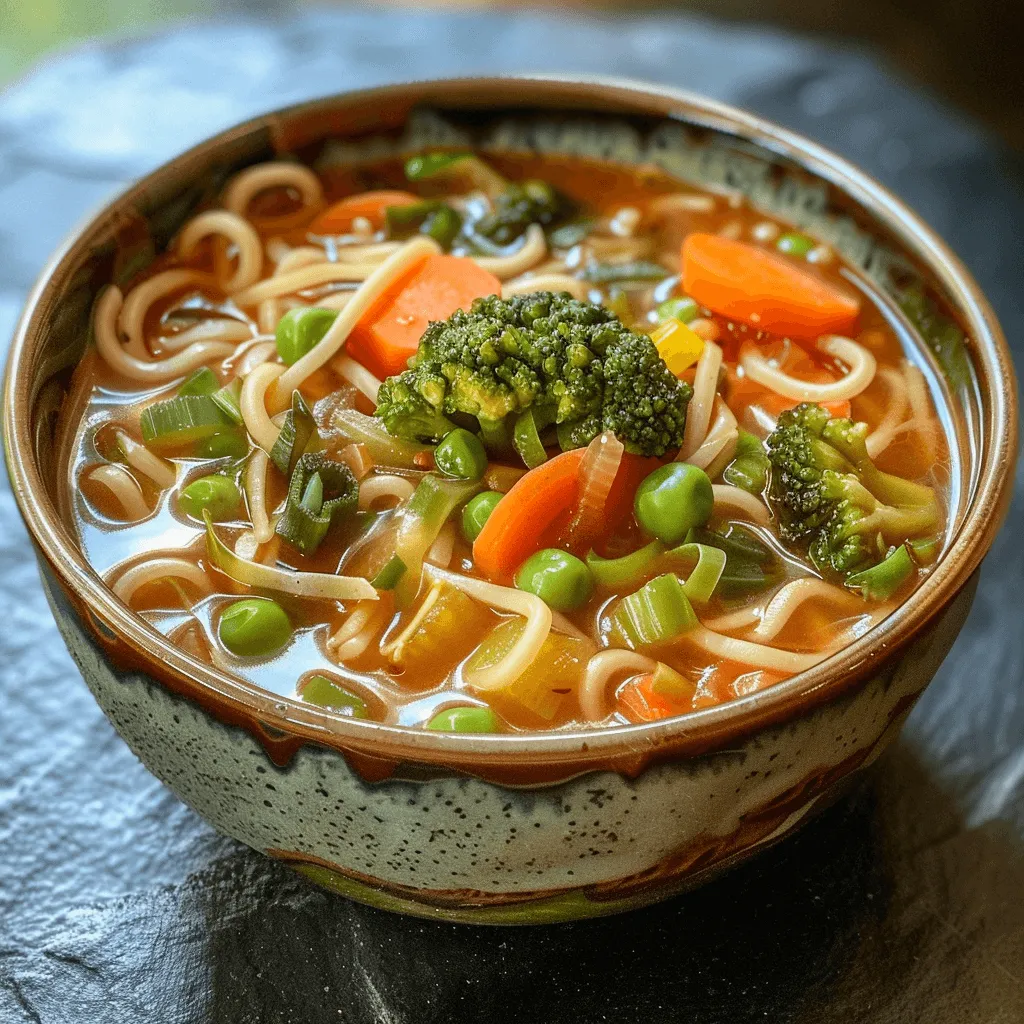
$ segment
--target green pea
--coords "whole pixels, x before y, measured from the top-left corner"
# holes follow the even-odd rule
[[[200,442],[196,448],[195,454],[201,459],[241,458],[247,455],[249,450],[249,443],[245,435],[241,431],[229,430],[214,434]]]
[[[657,316],[660,323],[673,318],[685,323],[689,323],[699,315],[699,306],[695,300],[687,296],[668,299],[657,306]]]
[[[309,677],[299,692],[304,701],[335,710],[346,716],[365,720],[370,717],[369,707],[364,699],[323,675],[318,674]]]
[[[474,542],[482,530],[491,513],[504,495],[495,491],[485,491],[473,497],[464,507],[462,517],[462,530],[465,537],[470,543]]]
[[[441,710],[427,722],[426,728],[433,731],[467,733],[493,733],[499,731],[498,718],[490,708],[479,706],[458,706]]]
[[[437,467],[444,475],[465,480],[478,480],[483,476],[488,464],[487,454],[479,438],[464,428],[457,428],[445,435],[435,449],[434,458]]]
[[[690,529],[704,525],[709,519],[713,510],[714,496],[710,478],[702,469],[686,463],[674,462],[658,468],[642,482],[635,496],[634,509],[637,522],[644,530],[666,544],[675,545],[682,541]]]
[[[221,613],[218,630],[221,642],[230,652],[240,657],[264,657],[276,653],[288,643],[292,634],[291,623],[285,611],[275,601],[264,598],[250,598],[233,602]]]
[[[816,245],[815,241],[807,236],[796,232],[790,232],[780,236],[776,243],[776,247],[779,251],[789,255],[798,256],[806,256]]]
[[[516,574],[515,583],[518,589],[537,595],[550,607],[558,611],[570,611],[585,604],[593,592],[593,577],[587,565],[577,557],[567,552],[553,548],[540,550],[525,561]]]
[[[285,364],[292,365],[314,348],[322,339],[338,316],[338,311],[316,307],[292,309],[285,313],[278,322],[276,330],[276,345],[278,353]]]
[[[179,505],[186,514],[198,520],[202,520],[204,511],[208,511],[212,520],[220,522],[235,519],[242,509],[242,497],[239,489],[234,480],[221,474],[212,474],[196,479],[183,489],[179,496]]]

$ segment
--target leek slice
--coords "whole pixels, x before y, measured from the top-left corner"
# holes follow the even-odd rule
[[[197,369],[186,378],[177,391],[177,396],[201,395],[212,395],[220,388],[219,379],[209,367],[204,366]]]
[[[156,449],[176,447],[207,439],[213,435],[234,424],[209,395],[185,395],[152,404],[142,411],[140,419],[142,439],[148,447]]]
[[[689,600],[696,603],[705,603],[710,600],[723,575],[727,561],[726,552],[720,548],[698,543],[686,543],[668,551],[669,557],[697,561],[695,566],[683,584],[683,590]]]
[[[241,378],[237,378],[230,383],[220,388],[209,397],[235,425],[243,424],[243,418],[239,403],[239,399],[242,386]]]
[[[341,601],[362,600],[379,600],[379,594],[366,579],[319,572],[300,572],[278,568],[247,560],[238,556],[217,537],[209,513],[204,513],[206,528],[207,554],[212,564],[230,578],[249,587],[260,588],[310,598],[322,598]]]
[[[316,424],[312,411],[299,391],[295,390],[292,395],[292,406],[286,415],[278,436],[270,452],[270,458],[274,465],[290,480],[298,461],[306,452],[318,450],[320,445]]]
[[[652,580],[635,592],[620,601],[611,617],[612,627],[632,649],[671,640],[698,624],[698,620],[679,580],[673,573],[667,573]]]
[[[592,549],[586,556],[586,562],[595,580],[599,585],[614,589],[636,586],[648,573],[665,551],[664,545],[659,541],[652,541],[648,545],[622,557],[607,559],[597,555]]]
[[[431,464],[432,447],[421,443],[402,440],[389,434],[382,421],[374,416],[369,416],[352,409],[340,409],[331,416],[331,426],[347,441],[364,444],[374,463],[396,468],[421,469]]]
[[[304,554],[311,554],[324,539],[336,518],[355,512],[358,504],[358,483],[347,464],[332,461],[322,452],[302,454],[291,475],[285,508],[276,525],[276,532]]]

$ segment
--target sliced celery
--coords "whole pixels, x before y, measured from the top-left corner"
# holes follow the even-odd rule
[[[686,543],[671,550],[668,555],[672,559],[695,560],[696,564],[683,585],[683,590],[689,600],[695,603],[705,603],[710,600],[721,579],[727,563],[727,555],[721,548],[695,543]]]
[[[603,558],[591,550],[586,557],[586,562],[595,580],[599,585],[612,589],[622,589],[638,585],[665,551],[665,546],[659,541],[653,541],[647,545],[628,555],[610,559]]]
[[[144,443],[152,449],[170,448],[190,444],[207,439],[234,424],[208,394],[180,396],[150,405],[143,410],[140,419],[141,432]]]
[[[582,274],[583,279],[593,284],[606,284],[623,281],[658,281],[670,276],[670,271],[658,264],[643,259],[624,263],[592,263],[585,267]]]
[[[770,464],[761,441],[748,431],[740,430],[738,438],[735,456],[722,472],[725,482],[756,495],[762,494],[767,486],[769,468]]]
[[[620,601],[611,617],[613,627],[631,648],[666,642],[680,635],[699,622],[677,576],[670,572],[652,580]]]
[[[399,556],[393,555],[372,580],[372,585],[379,590],[394,590],[406,569],[406,565]]]
[[[516,419],[513,431],[513,445],[526,466],[530,469],[534,468],[547,460],[547,454],[540,438],[540,426],[535,410],[531,408],[520,414]]]

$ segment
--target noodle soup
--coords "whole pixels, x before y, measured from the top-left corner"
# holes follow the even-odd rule
[[[922,580],[942,546],[950,461],[930,385],[885,301],[828,246],[729,197],[685,189],[662,173],[566,158],[487,158],[463,152],[425,151],[410,159],[321,172],[276,161],[244,170],[227,184],[218,203],[186,224],[167,253],[123,289],[111,285],[95,304],[93,345],[78,368],[63,423],[68,453],[68,509],[89,560],[123,601],[189,653],[267,689],[370,720],[447,732],[506,732],[613,726],[685,714],[754,693],[814,665],[878,623]]]

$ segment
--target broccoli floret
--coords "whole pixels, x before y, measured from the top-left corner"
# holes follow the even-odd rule
[[[633,333],[606,308],[562,294],[541,292],[504,299],[496,296],[477,299],[469,312],[461,311],[428,326],[406,371],[383,383],[376,411],[392,434],[409,439],[435,441],[456,422],[471,416],[482,424],[485,437],[498,433],[493,428],[510,416],[534,407],[542,421],[557,425],[560,442],[567,447],[583,446],[604,430],[614,430],[630,451],[657,456],[681,445],[691,388],[672,374],[647,336]]]
[[[495,199],[494,209],[479,220],[474,226],[475,233],[489,239],[497,245],[507,245],[519,238],[530,224],[535,223],[547,226],[571,213],[569,204],[551,185],[539,180],[527,180],[521,183],[512,184]]]
[[[934,528],[939,514],[933,489],[879,470],[866,452],[867,424],[843,418],[832,418],[821,406],[805,403],[780,415],[777,426],[765,443],[771,467],[768,494],[783,541],[804,545],[815,567],[828,574],[845,576],[879,562],[893,544],[901,544]]]

